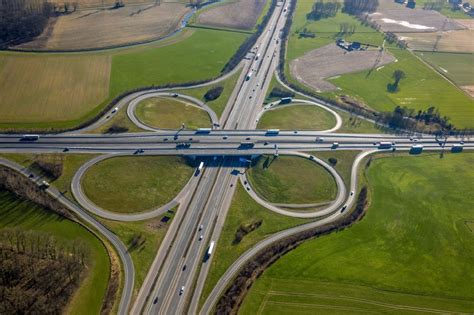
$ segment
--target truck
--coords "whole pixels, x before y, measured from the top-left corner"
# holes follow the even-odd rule
[[[199,175],[202,170],[203,170],[204,166],[204,162],[201,161],[197,169],[196,170],[195,174],[196,176]]]
[[[21,137],[21,141],[35,141],[39,140],[39,135],[30,134],[26,134]]]
[[[290,97],[284,97],[280,99],[280,104],[288,104],[292,102],[292,98]]]
[[[379,149],[388,149],[392,148],[393,144],[392,142],[380,142],[378,146]]]
[[[212,129],[210,128],[198,128],[196,132],[196,133],[201,134],[210,133]]]
[[[213,251],[215,244],[214,240],[213,242],[212,240],[211,242],[208,249],[206,253],[206,256],[209,258],[211,255]]]
[[[279,134],[280,130],[278,129],[268,129],[266,132],[266,136],[275,136]]]

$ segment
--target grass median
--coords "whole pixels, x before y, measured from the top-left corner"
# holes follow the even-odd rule
[[[254,190],[262,197],[268,201],[274,203],[297,204],[313,204],[332,201],[335,198],[337,190],[334,178],[328,171],[314,162],[304,158],[288,156],[280,156],[276,159],[272,156],[262,156],[248,172],[248,178]]]
[[[180,129],[183,123],[186,129],[196,129],[202,127],[211,127],[212,125],[209,115],[206,111],[194,105],[175,99],[163,97],[158,97],[145,100],[136,106],[136,115],[138,119],[147,125],[152,127],[166,129]]]
[[[241,314],[282,314],[290,312],[300,314],[338,310],[369,312],[433,311],[445,313],[466,312],[471,314],[474,310],[472,284],[474,277],[471,271],[474,256],[473,231],[468,227],[473,218],[474,200],[470,198],[474,176],[469,170],[474,160],[473,153],[445,154],[441,159],[439,152],[415,157],[402,156],[379,158],[372,161],[366,173],[372,199],[364,219],[347,230],[308,241],[284,256],[263,273],[251,289],[241,308]]]
[[[171,156],[136,156],[134,157],[117,157],[104,160],[93,166],[87,171],[82,180],[82,188],[89,199],[102,208],[115,212],[124,213],[141,212],[161,206],[172,200],[181,190],[189,179],[193,172],[193,168],[187,164],[183,158]]]

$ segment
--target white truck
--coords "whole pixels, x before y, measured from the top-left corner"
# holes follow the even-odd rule
[[[266,132],[266,136],[275,136],[279,134],[280,130],[281,129],[268,129]]]
[[[35,141],[39,140],[39,135],[30,134],[26,134],[21,137],[21,141]]]
[[[213,242],[212,240],[207,251],[206,256],[209,258],[211,255],[213,251],[215,244],[214,240]]]
[[[389,142],[380,142],[378,146],[379,149],[391,149],[394,144],[395,143]]]
[[[197,169],[196,168],[195,176],[199,175],[203,169],[204,167],[204,162],[200,162],[200,163]]]

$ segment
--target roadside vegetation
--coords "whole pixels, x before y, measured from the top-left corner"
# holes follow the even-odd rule
[[[207,104],[217,115],[219,117],[221,116],[233,91],[235,87],[238,82],[240,75],[242,71],[238,70],[236,73],[231,76],[223,81],[207,86],[198,88],[178,90],[176,91],[179,93],[191,96],[201,100]],[[206,99],[205,95],[211,90],[222,86],[222,91],[218,97],[212,100],[210,99]]]
[[[113,212],[128,213],[146,211],[163,205],[172,200],[181,190],[187,182],[194,171],[181,157],[167,156],[136,156],[134,157],[117,157],[104,160],[93,166],[88,170],[82,179],[82,185],[84,192],[90,200],[102,208]],[[126,191],[126,194],[120,193]]]
[[[319,107],[305,104],[297,104],[297,103],[290,106],[286,106],[265,112],[265,113],[261,118],[258,124],[258,129],[266,129],[275,128],[285,130],[324,130],[332,128],[336,123],[335,117],[329,112]]]
[[[137,118],[147,125],[158,128],[167,129],[180,129],[183,123],[186,129],[196,129],[202,127],[209,127],[212,125],[208,113],[204,110],[194,105],[175,99],[163,97],[146,99],[136,106],[136,114]]]
[[[297,204],[314,204],[324,202],[329,202],[335,198],[337,189],[334,178],[328,171],[314,162],[300,157],[284,156],[280,156],[276,158],[272,156],[262,156],[247,172],[250,183],[253,189],[263,198],[272,203]]]
[[[34,286],[28,290],[22,285],[9,295],[8,291],[3,292],[9,296],[1,299],[0,306],[4,311],[9,312],[7,302],[11,300],[17,309],[28,312],[36,310],[40,312],[49,312],[58,306],[63,311],[71,314],[100,313],[107,288],[110,272],[110,261],[105,247],[93,234],[80,225],[56,214],[52,211],[20,198],[8,191],[1,189],[0,194],[0,233],[8,233],[14,230],[13,237],[23,237],[24,243],[20,250],[7,250],[11,244],[6,237],[0,242],[5,255],[17,254],[16,266],[22,265],[21,259],[29,259],[28,268],[37,268],[48,272],[50,284],[43,281],[34,285],[33,277],[41,276],[31,272],[16,279],[19,285],[27,281]],[[45,258],[27,254],[31,247],[27,247],[26,243],[31,236],[35,239],[35,245],[38,238],[48,242],[49,246],[49,252],[42,250],[38,255],[48,254]],[[70,283],[59,277],[66,276],[68,260],[77,257],[81,257],[79,246],[83,255],[82,271],[78,268],[78,274],[71,273]],[[54,297],[58,292],[48,290],[48,295],[42,295],[43,285],[66,289],[58,297]],[[76,249],[77,254],[67,255],[71,258],[57,256],[57,259],[52,259],[52,254],[58,255],[65,250],[70,250],[73,245]],[[8,263],[8,259],[2,255],[2,263]],[[2,282],[2,286],[8,286],[8,282]],[[49,305],[53,300],[55,305]],[[32,277],[29,282],[28,277]]]
[[[241,314],[270,314],[328,312],[335,309],[360,312],[411,311],[470,312],[474,311],[471,264],[474,254],[474,248],[471,241],[472,233],[468,224],[472,218],[473,200],[465,197],[470,193],[470,184],[474,179],[470,172],[466,172],[474,161],[474,154],[444,154],[441,159],[439,152],[413,157],[374,158],[366,172],[372,200],[363,220],[346,230],[306,242],[281,258],[266,270],[250,290],[240,310]]]
[[[200,302],[202,304],[213,288],[219,279],[231,264],[243,253],[259,241],[272,234],[285,229],[301,224],[309,222],[307,219],[291,218],[274,213],[257,204],[239,183],[233,197],[231,206],[227,215],[223,229],[216,248],[209,274],[206,280]]]

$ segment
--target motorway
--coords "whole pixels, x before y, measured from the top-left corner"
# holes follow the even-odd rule
[[[80,153],[107,154],[92,159],[80,167],[72,180],[71,189],[80,207],[68,200],[52,187],[47,190],[107,238],[114,245],[123,262],[125,283],[119,310],[120,314],[130,313],[135,314],[209,314],[220,295],[242,266],[257,253],[271,243],[293,234],[323,225],[338,219],[346,214],[340,211],[342,204],[349,208],[354,204],[356,196],[348,191],[341,177],[332,167],[309,153],[313,151],[362,150],[353,164],[349,191],[357,191],[357,171],[360,164],[367,155],[379,152],[392,152],[379,147],[380,142],[390,142],[397,151],[410,151],[415,144],[423,145],[423,150],[450,150],[463,140],[463,150],[474,149],[474,141],[452,137],[440,139],[426,135],[354,134],[336,133],[342,124],[342,119],[336,112],[314,99],[308,100],[299,99],[294,102],[318,106],[332,113],[337,121],[334,127],[324,131],[307,131],[289,130],[271,134],[264,130],[255,130],[262,113],[284,105],[273,103],[263,106],[264,99],[279,60],[280,32],[286,21],[286,7],[291,0],[286,0],[277,6],[266,27],[250,54],[251,58],[243,60],[240,66],[243,70],[238,82],[220,119],[205,103],[183,94],[176,95],[171,89],[155,89],[134,93],[125,97],[116,104],[118,110],[127,106],[127,114],[132,122],[148,132],[103,135],[82,133],[96,128],[108,121],[114,114],[110,111],[95,123],[82,129],[61,134],[42,135],[37,141],[24,141],[20,135],[0,135],[0,152],[17,153]],[[269,203],[262,199],[249,187],[248,192],[258,203],[272,211],[289,216],[318,218],[317,221],[280,232],[260,242],[243,254],[226,272],[215,287],[201,310],[197,309],[199,301],[214,255],[204,258],[210,243],[214,241],[217,246],[238,180],[245,181],[246,159],[262,154],[277,154],[292,155],[309,159],[326,168],[334,177],[339,190],[336,199],[324,208],[314,212],[294,212]],[[81,186],[81,178],[90,167],[105,159],[117,156],[134,156],[138,155],[184,155],[206,163],[204,169],[190,179],[182,191],[167,204],[148,212],[127,215],[112,213],[97,206],[84,195]],[[129,308],[134,279],[133,264],[127,251],[118,238],[96,221],[89,213],[117,221],[137,221],[155,217],[178,205],[178,209],[151,266],[133,305]],[[211,118],[213,129],[209,131],[163,130],[148,126],[135,117],[135,106],[145,99],[157,96],[176,97],[206,110]],[[26,170],[13,163],[0,159],[1,163],[28,175]],[[201,86],[205,86],[227,78],[230,74]]]

